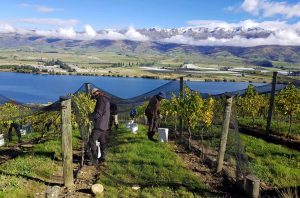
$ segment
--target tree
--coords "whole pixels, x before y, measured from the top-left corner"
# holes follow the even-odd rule
[[[255,118],[258,114],[261,108],[263,107],[264,103],[264,99],[262,95],[259,95],[255,88],[251,83],[247,88],[244,98],[239,96],[237,100],[237,105],[239,108],[239,112],[241,112],[243,116],[246,115],[250,115],[252,119],[252,126],[254,127]]]
[[[205,100],[204,99],[204,104],[203,106],[201,115],[199,119],[200,123],[201,131],[201,136],[203,142],[203,134],[204,130],[209,128],[212,124],[213,123],[215,100],[213,98],[209,98]]]
[[[173,94],[172,98],[169,100],[162,100],[161,105],[160,111],[162,116],[164,117],[164,122],[166,123],[168,118],[170,118],[170,120],[174,121],[174,130],[177,131],[177,127],[178,113],[178,106],[179,108],[177,97],[176,99],[176,95]]]
[[[87,94],[83,93],[78,93],[72,97],[72,101],[74,105],[75,119],[79,127],[79,128],[81,135],[82,138],[87,138],[87,136],[88,132],[86,132],[90,123],[89,115],[92,113],[95,107],[95,101],[91,100],[89,96]]]
[[[6,103],[0,106],[0,130],[6,130],[10,125],[13,121],[13,119],[19,117],[20,115],[20,111],[18,110],[18,106],[13,104],[14,103]]]
[[[136,117],[137,119],[141,119],[146,123],[145,119],[146,121],[145,114],[145,110],[148,104],[148,101],[146,101],[141,105],[136,108],[137,113],[136,111]]]
[[[182,116],[183,120],[183,121],[187,126],[189,134],[189,138],[188,141],[189,149],[191,146],[191,129],[194,129],[198,123],[200,118],[203,111],[203,108],[204,102],[198,92],[193,91],[186,87],[184,89],[184,96],[182,97],[178,97],[177,99],[178,107],[178,114]]]
[[[289,137],[291,130],[293,116],[300,112],[300,89],[296,89],[294,85],[290,84],[285,88],[276,96],[275,101],[277,109],[283,114],[288,116],[289,123],[288,134],[287,132],[287,137]]]

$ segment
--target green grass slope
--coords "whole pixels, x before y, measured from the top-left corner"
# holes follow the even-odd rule
[[[122,128],[112,134],[108,157],[105,166],[105,172],[101,174],[98,182],[104,185],[105,190],[104,197],[190,197],[213,196],[213,194],[209,193],[202,182],[185,167],[182,160],[172,151],[172,144],[168,143],[153,142],[148,140],[146,134],[146,128],[141,125],[137,134],[132,134],[124,128]],[[136,185],[142,187],[138,190],[133,190],[131,186]]]

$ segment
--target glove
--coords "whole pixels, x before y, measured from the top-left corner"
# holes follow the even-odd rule
[[[91,112],[88,116],[90,121],[94,121],[94,116]]]

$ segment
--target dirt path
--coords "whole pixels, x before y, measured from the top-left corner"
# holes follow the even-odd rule
[[[82,198],[93,197],[93,194],[91,190],[91,187],[96,181],[98,173],[99,172],[95,166],[83,166],[78,174],[76,179],[75,180],[74,185],[72,188],[68,189],[64,188],[61,193],[60,196],[61,197],[76,198]]]
[[[225,181],[221,175],[217,174],[216,174],[206,165],[202,159],[193,153],[192,152],[188,152],[182,145],[175,144],[175,151],[183,160],[185,164],[193,173],[199,177],[201,181],[206,184],[207,188],[212,192],[214,192],[218,194],[222,197],[240,198],[247,197],[244,193],[238,190],[237,188],[226,182]]]
[[[59,197],[76,198],[81,198],[94,197],[94,196],[91,190],[92,185],[96,183],[100,169],[100,165],[94,166],[90,166],[85,163],[81,168],[79,168],[81,161],[81,149],[79,148],[75,150],[73,150],[73,161],[74,167],[77,167],[75,173],[76,175],[74,179],[74,186],[68,189],[66,188],[62,188],[61,192],[59,196]]]

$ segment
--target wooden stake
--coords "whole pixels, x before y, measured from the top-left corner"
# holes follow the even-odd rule
[[[73,163],[72,142],[72,136],[71,115],[71,98],[69,97],[60,97],[61,107],[61,122],[62,142],[63,163],[63,170],[64,186],[69,187],[73,185]]]
[[[180,114],[178,118],[179,120],[179,126],[180,138],[180,142],[184,141],[183,140],[183,119],[181,115]],[[183,77],[180,77],[180,96],[178,97],[183,97]]]
[[[272,117],[274,105],[275,96],[276,86],[277,76],[277,72],[273,72],[272,86],[272,90],[270,98],[268,115],[267,119],[266,132],[268,134],[270,129]]]
[[[227,97],[225,111],[225,117],[223,123],[222,129],[222,133],[220,145],[218,156],[217,167],[217,173],[218,173],[222,170],[223,166],[224,157],[226,149],[227,139],[229,129],[230,121],[231,109],[232,105],[233,97]]]
[[[251,198],[258,198],[260,193],[260,181],[256,176],[252,175],[247,175],[245,179],[245,190],[247,193]]]
[[[90,83],[85,83],[86,91],[86,93],[89,97],[90,93]]]

